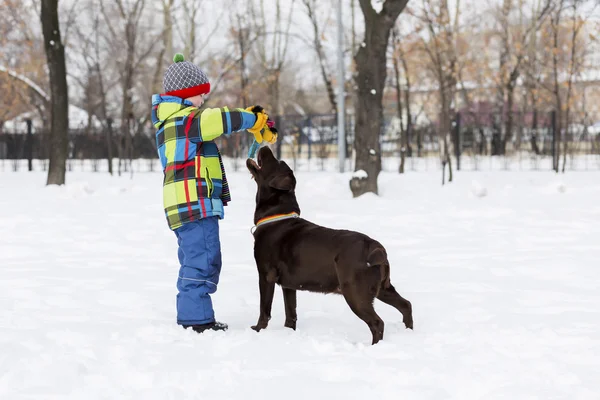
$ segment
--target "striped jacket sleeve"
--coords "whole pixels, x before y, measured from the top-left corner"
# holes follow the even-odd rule
[[[226,107],[222,108],[208,108],[201,112],[191,113],[181,127],[187,130],[187,138],[193,142],[200,142],[211,141],[224,134],[229,135],[229,134],[251,128],[256,122],[256,117],[254,113],[241,109],[230,110]]]

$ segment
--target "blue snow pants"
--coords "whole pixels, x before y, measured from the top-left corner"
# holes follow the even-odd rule
[[[219,235],[218,217],[210,217],[187,223],[175,230],[179,245],[178,254],[180,265],[177,287],[178,291],[176,304],[177,310],[177,324],[182,325],[194,325],[210,323],[215,321],[214,312],[210,295],[216,291],[222,263]]]

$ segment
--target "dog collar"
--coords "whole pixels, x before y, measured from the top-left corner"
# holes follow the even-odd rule
[[[283,214],[279,214],[263,218],[259,220],[256,224],[251,230],[252,233],[255,234],[254,233],[258,227],[274,222],[290,219],[299,218],[299,214],[295,212],[291,212],[293,213]]]

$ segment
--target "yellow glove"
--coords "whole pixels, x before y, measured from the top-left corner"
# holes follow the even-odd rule
[[[246,107],[246,111],[253,112],[256,116],[256,122],[252,127],[247,130],[254,135],[256,141],[260,144],[263,140],[263,136],[261,132],[267,125],[268,116],[265,111],[261,106]]]

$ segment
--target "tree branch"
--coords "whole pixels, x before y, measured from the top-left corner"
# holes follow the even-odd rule
[[[403,11],[407,4],[409,0],[386,0],[383,5],[382,10],[380,14],[383,18],[387,20],[386,23],[394,23],[399,15]]]
[[[41,98],[48,103],[50,102],[50,95],[47,93],[38,85],[30,79],[12,70],[0,65],[0,72],[6,73],[10,77],[24,84],[29,87]]]

